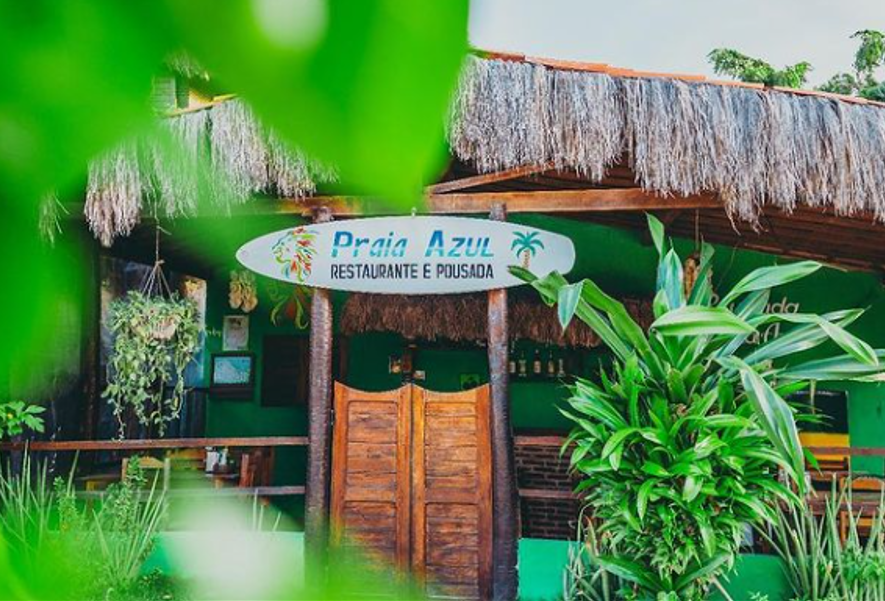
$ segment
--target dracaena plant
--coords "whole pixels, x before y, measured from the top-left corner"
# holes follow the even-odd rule
[[[564,328],[577,316],[594,330],[613,355],[613,366],[599,373],[599,381],[577,379],[564,413],[576,426],[565,444],[572,449],[571,465],[580,477],[578,488],[600,526],[599,534],[612,539],[604,547],[618,552],[594,557],[597,565],[633,585],[635,594],[663,599],[700,599],[734,563],[746,525],[772,520],[774,503],[797,503],[793,489],[803,490],[804,459],[793,410],[784,397],[816,381],[875,378],[882,372],[878,361],[883,355],[844,329],[862,314],[861,310],[838,311],[822,315],[765,313],[772,288],[804,278],[822,267],[809,261],[760,268],[750,273],[719,298],[714,297],[710,275],[713,247],[704,244],[695,282],[684,283],[682,264],[658,220],[649,215],[649,227],[659,255],[653,325],[646,331],[630,317],[624,306],[589,280],[569,284],[558,272],[539,278],[518,266],[512,271],[530,283],[550,305],[556,304]],[[833,357],[809,361],[798,360],[796,354],[832,342],[823,348],[841,348]],[[748,341],[757,328],[784,321],[780,333],[755,346]]]

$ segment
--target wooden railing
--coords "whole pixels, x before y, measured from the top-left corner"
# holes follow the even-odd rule
[[[297,436],[264,436],[262,437],[216,437],[125,440],[32,441],[0,443],[0,451],[59,452],[98,452],[107,451],[130,452],[162,450],[173,450],[215,447],[229,448],[292,447],[306,447],[310,441],[307,437]],[[305,494],[305,487],[300,485],[285,485],[283,486],[248,486],[186,490],[172,490],[168,492],[169,496],[257,496],[261,497],[282,496],[300,496]],[[83,497],[100,497],[103,493],[99,491],[85,491],[77,494]]]
[[[867,447],[826,447],[808,446],[807,450],[816,455],[845,455],[855,457],[881,457],[885,458],[885,448]]]
[[[212,447],[250,448],[263,447],[308,446],[308,437],[271,436],[269,437],[231,437],[183,438],[132,440],[101,440],[12,442],[0,443],[0,451],[20,451],[25,450],[45,452],[103,451],[167,450]]]

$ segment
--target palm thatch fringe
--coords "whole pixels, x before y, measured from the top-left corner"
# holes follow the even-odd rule
[[[408,339],[432,341],[445,340],[458,343],[481,343],[487,341],[487,295],[481,294],[411,296],[350,294],[343,308],[340,327],[341,334],[348,335],[377,331],[397,333]],[[511,295],[509,301],[509,331],[512,340],[530,340],[537,343],[571,347],[592,348],[600,345],[600,339],[588,326],[576,320],[564,332],[559,323],[555,309],[529,297]],[[624,301],[630,314],[646,329],[653,321],[650,302],[629,299]]]
[[[90,164],[84,210],[85,216],[90,228],[103,245],[109,246],[115,237],[128,235],[139,220],[142,203],[142,191],[145,187],[145,181],[138,163],[136,144],[131,142],[116,148]]]
[[[138,221],[143,207],[149,204],[168,217],[194,215],[202,198],[225,209],[248,201],[256,194],[269,194],[298,199],[315,193],[317,182],[332,182],[338,180],[334,170],[307,158],[299,151],[290,149],[272,132],[260,125],[247,105],[239,100],[230,100],[200,111],[187,112],[164,120],[160,135],[127,142],[96,160],[90,165],[85,210],[87,222],[102,244],[110,245],[115,237],[129,234]]]
[[[867,211],[885,221],[885,111],[881,107],[843,102],[839,99],[663,78],[615,77],[602,73],[554,69],[538,64],[470,57],[452,109],[448,140],[456,156],[485,172],[550,162],[559,169],[574,171],[595,181],[602,179],[606,168],[625,157],[642,188],[663,195],[688,195],[706,192],[718,192],[730,214],[754,222],[764,204],[790,211],[798,204],[832,208],[841,215]]]
[[[595,181],[603,179],[608,168],[625,158],[642,188],[666,196],[717,192],[731,215],[755,223],[762,207],[768,204],[791,212],[799,204],[831,208],[843,216],[866,211],[885,222],[885,109],[878,106],[850,103],[834,98],[658,77],[615,77],[608,74],[552,68],[534,63],[469,57],[449,118],[449,142],[454,155],[485,172],[549,163]],[[155,201],[168,215],[192,214],[206,187],[212,201],[224,207],[246,201],[258,192],[297,199],[315,193],[316,183],[336,181],[336,172],[287,147],[276,135],[260,125],[246,104],[235,99],[167,119],[167,129],[184,147],[184,158],[170,159],[154,142],[131,142],[105,155],[90,167],[86,209],[87,220],[104,245],[132,230],[145,200]],[[213,168],[202,188],[194,164],[210,164]]]
[[[200,196],[200,188],[199,169],[209,125],[207,112],[194,112],[175,119],[164,120],[164,126],[170,135],[168,139],[159,138],[155,140],[150,149],[154,178],[151,193],[160,206],[164,207],[166,214],[171,217],[193,215],[197,209]],[[176,146],[172,146],[175,140],[180,143]]]

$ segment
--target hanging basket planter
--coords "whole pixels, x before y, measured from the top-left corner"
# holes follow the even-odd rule
[[[178,322],[170,317],[164,320],[153,324],[149,333],[154,340],[163,341],[167,341],[172,339],[177,331]]]
[[[193,301],[172,292],[162,271],[162,262],[158,259],[139,291],[129,291],[125,297],[111,303],[108,327],[113,336],[113,345],[108,364],[108,385],[103,394],[111,405],[119,427],[119,437],[124,439],[127,410],[132,412],[142,426],[156,427],[158,435],[164,435],[167,424],[179,416],[186,391],[184,373],[199,348],[201,325],[199,311]]]

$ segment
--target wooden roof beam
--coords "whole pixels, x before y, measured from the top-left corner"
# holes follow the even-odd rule
[[[588,213],[622,211],[621,212],[710,208],[722,208],[722,204],[711,194],[682,197],[662,197],[637,188],[620,188],[616,189],[592,189],[549,191],[529,191],[429,194],[425,199],[425,212],[432,214],[486,214],[494,204],[504,203],[509,213]],[[333,196],[277,201],[268,208],[269,212],[280,214],[310,214],[314,208],[324,206],[330,208],[336,216],[355,216],[369,214],[384,214],[390,211],[382,203],[362,197]],[[251,207],[245,207],[246,213],[260,203],[252,203]],[[258,209],[259,214],[268,211]]]

